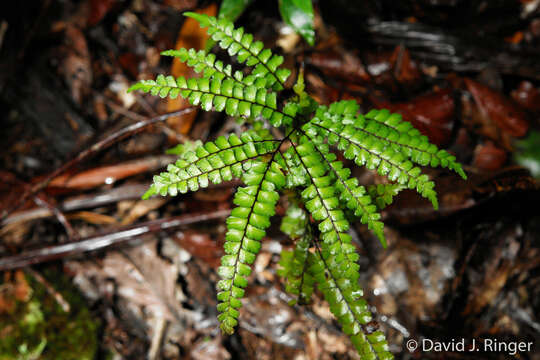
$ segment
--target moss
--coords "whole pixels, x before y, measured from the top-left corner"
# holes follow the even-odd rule
[[[25,300],[18,299],[15,295],[14,306],[6,311],[0,313],[0,353],[0,360],[52,359],[75,360],[90,360],[94,358],[97,351],[99,322],[93,318],[83,298],[66,276],[56,271],[46,271],[44,276],[51,281],[51,285],[59,292],[70,305],[70,311],[66,313],[52,296],[48,294],[44,286],[30,277],[26,278],[32,294]],[[9,291],[4,291],[0,296],[9,297]],[[3,282],[4,288],[9,289],[8,283]]]

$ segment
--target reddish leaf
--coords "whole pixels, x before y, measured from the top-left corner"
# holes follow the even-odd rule
[[[413,86],[421,80],[421,74],[418,68],[416,63],[411,59],[409,51],[405,47],[401,46],[397,46],[392,54],[390,58],[394,75],[397,81],[405,85],[409,85]]]
[[[197,50],[204,49],[208,36],[205,28],[201,28],[198,22],[191,18],[186,18],[178,36],[175,49],[185,48],[188,49],[193,48]],[[172,117],[166,122],[179,133],[186,134],[190,131],[191,127],[197,113],[193,112],[180,117]],[[171,72],[174,77],[178,77],[183,76],[187,78],[196,76],[193,70],[179,59],[175,58],[173,61]],[[169,99],[167,103],[167,111],[172,112],[189,106],[189,102],[179,96],[177,99]],[[217,11],[216,4],[211,5],[197,12],[209,15],[215,16]]]
[[[214,268],[218,267],[220,263],[220,259],[223,254],[222,248],[215,240],[211,238],[209,234],[204,233],[193,230],[187,230],[176,234],[175,241],[183,248],[194,256],[204,261]]]
[[[484,144],[479,144],[475,150],[474,159],[473,163],[477,168],[488,171],[493,171],[497,170],[503,166],[507,159],[507,155],[504,150],[496,146],[491,142],[487,142]]]
[[[141,59],[137,57],[134,53],[130,52],[120,55],[118,58],[119,63],[122,67],[124,69],[133,77],[135,78],[138,76],[139,72],[138,67],[140,63]]]
[[[90,12],[88,18],[88,25],[93,26],[100,22],[105,16],[112,7],[116,0],[90,0]]]
[[[470,79],[466,78],[464,80],[468,90],[469,90],[480,110],[486,114],[497,126],[510,135],[516,137],[523,137],[527,132],[529,125],[525,113],[515,104],[501,94],[482,84]]]
[[[512,91],[511,94],[512,98],[526,109],[533,112],[540,112],[540,92],[531,82],[527,81],[522,81],[517,89]]]
[[[413,124],[420,132],[428,137],[430,141],[439,146],[448,144],[454,123],[453,120],[455,107],[454,100],[449,89],[443,89],[430,94],[417,97],[406,103],[389,103],[372,98],[372,101],[376,107],[389,109],[392,112],[396,112],[402,114],[403,118]]]
[[[367,82],[370,78],[361,62],[357,57],[350,53],[343,50],[341,51],[334,51],[314,52],[311,56],[305,60],[312,65],[317,67],[323,71],[328,76],[341,78],[353,82]]]
[[[164,166],[171,161],[171,157],[167,156],[153,157],[129,161],[115,165],[98,167],[75,174],[66,173],[55,178],[49,183],[48,188],[57,190],[62,189],[89,189],[106,184],[111,184],[119,180],[145,172],[150,171],[154,171]]]

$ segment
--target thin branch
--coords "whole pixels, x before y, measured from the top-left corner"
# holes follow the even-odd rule
[[[58,204],[57,208],[64,213],[85,209],[90,209],[115,203],[126,200],[140,200],[145,191],[146,191],[152,183],[144,183],[142,184],[129,184],[120,186],[97,193],[93,193],[86,195],[78,195],[68,199]],[[51,217],[55,214],[47,208],[34,208],[14,213],[7,217],[0,225],[5,226],[12,224],[19,223]],[[209,184],[208,189],[224,189],[238,186],[243,183],[239,180],[232,180],[216,184]],[[2,234],[3,228],[0,232],[0,237]]]
[[[130,119],[138,122],[148,120],[149,118],[127,109],[114,103],[114,102],[104,98],[104,103],[109,107],[115,112],[124,116]],[[176,132],[166,125],[160,122],[159,126],[164,132],[168,136],[175,139],[180,143],[187,141],[189,138],[183,134],[178,133]],[[155,116],[155,113],[150,115]]]
[[[128,242],[134,238],[147,234],[174,229],[178,227],[200,222],[227,217],[230,213],[230,209],[225,209],[212,212],[193,215],[185,215],[140,223],[103,232],[99,234],[84,238],[76,242],[61,244],[39,249],[27,251],[16,255],[0,258],[0,271],[8,270],[59,259],[66,257],[107,248],[114,245],[122,244]]]
[[[64,228],[67,234],[70,241],[72,241],[80,238],[79,234],[71,225],[69,221],[60,209],[56,206],[43,194],[37,194],[34,199],[34,202],[39,206],[48,209],[57,219]]]
[[[74,158],[52,172],[39,182],[34,185],[29,189],[10,207],[2,211],[1,220],[4,220],[8,215],[21,206],[32,197],[41,191],[48,185],[50,181],[76,164],[97,153],[107,148],[125,138],[131,136],[156,123],[162,122],[171,117],[185,114],[194,111],[196,107],[190,107],[184,109],[137,122],[122,129],[110,135],[81,152]]]

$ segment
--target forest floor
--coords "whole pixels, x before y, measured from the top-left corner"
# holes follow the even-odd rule
[[[276,274],[280,251],[292,245],[274,222],[255,264],[240,317],[240,327],[234,336],[223,337],[218,329],[215,286],[225,232],[224,219],[230,212],[236,181],[173,198],[140,199],[154,175],[176,158],[166,151],[187,140],[208,140],[244,129],[225,114],[186,109],[187,102],[125,92],[133,82],[163,74],[192,77],[190,68],[159,55],[162,50],[183,47],[203,48],[208,35],[196,23],[181,16],[185,10],[216,14],[219,3],[193,0],[89,0],[72,1],[46,0],[0,10],[0,144],[0,359],[359,359],[348,338],[342,333],[319,293],[311,305],[290,307],[282,280]],[[540,1],[417,1],[315,1],[316,44],[312,48],[281,22],[276,1],[257,1],[236,22],[285,58],[285,66],[293,70],[304,66],[308,92],[323,105],[342,99],[356,99],[364,112],[377,107],[400,113],[434,143],[456,155],[470,178],[465,181],[444,170],[426,170],[436,183],[441,210],[437,211],[414,192],[403,191],[383,214],[389,246],[386,251],[359,221],[350,231],[360,252],[361,281],[376,318],[397,359],[540,359],[540,108]],[[455,351],[410,352],[405,345],[408,339],[522,342],[534,344],[528,352],[497,351],[474,353]],[[381,183],[383,179],[368,170],[355,173],[361,183]]]

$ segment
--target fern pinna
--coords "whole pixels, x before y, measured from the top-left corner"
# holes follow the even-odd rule
[[[164,51],[164,55],[178,57],[202,76],[188,79],[160,75],[154,80],[142,80],[129,90],[141,90],[163,98],[180,96],[208,111],[222,111],[244,123],[248,130],[239,136],[234,134],[205,143],[186,146],[175,163],[168,166],[167,171],[156,176],[144,198],[157,194],[173,196],[206,187],[211,183],[240,179],[246,185],[238,188],[233,201],[236,206],[227,220],[225,253],[218,271],[221,278],[218,284],[219,319],[223,333],[231,334],[237,324],[248,277],[280,196],[278,191],[288,189],[290,206],[280,228],[295,242],[295,250],[282,252],[279,274],[286,278],[286,288],[299,302],[308,303],[316,285],[329,304],[332,312],[364,359],[393,359],[382,331],[376,331],[359,283],[358,255],[348,232],[351,220],[357,218],[371,230],[386,248],[380,212],[401,189],[413,189],[438,206],[434,183],[422,170],[420,166],[445,167],[466,177],[455,157],[433,145],[409,123],[385,110],[373,110],[365,115],[359,114],[359,107],[355,101],[340,101],[327,106],[318,105],[305,91],[301,72],[293,88],[295,95],[279,104],[276,92],[283,90],[291,71],[281,67],[283,58],[264,48],[261,42],[226,20],[193,13],[185,13],[208,28],[208,33],[215,42],[251,70],[238,71],[218,60],[214,54],[188,49]],[[336,158],[339,151],[345,158],[388,178],[389,184],[365,186],[359,183],[345,163]],[[269,126],[277,127],[285,135],[276,139],[269,130]]]

